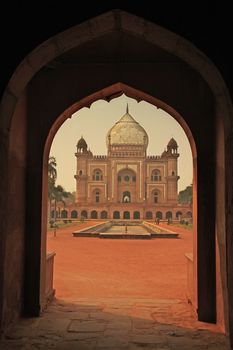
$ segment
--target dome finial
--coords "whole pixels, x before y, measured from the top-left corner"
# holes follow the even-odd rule
[[[129,114],[129,109],[128,104],[127,102],[126,110],[126,114]]]

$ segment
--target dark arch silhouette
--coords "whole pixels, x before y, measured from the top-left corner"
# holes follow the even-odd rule
[[[185,107],[179,100],[161,90],[158,96],[165,110],[173,106],[173,110],[181,110],[188,120],[182,124],[192,146],[194,162],[194,201],[199,209],[198,218],[194,210],[194,230],[198,236],[197,257],[196,255],[198,287],[197,294],[199,320],[214,322],[216,317],[215,278],[215,269],[210,270],[210,266],[215,266],[215,227],[223,227],[226,239],[219,247],[221,261],[227,261],[227,269],[220,263],[221,278],[225,292],[224,302],[226,307],[232,310],[233,300],[233,286],[232,277],[233,269],[231,249],[232,244],[232,214],[226,215],[226,208],[230,208],[233,198],[232,191],[225,197],[225,188],[230,188],[233,173],[232,156],[233,139],[232,134],[232,105],[229,94],[220,74],[211,62],[195,47],[180,37],[160,27],[119,11],[100,16],[101,27],[107,34],[114,28],[115,32],[126,33],[144,43],[146,32],[151,34],[147,38],[147,43],[166,52],[170,58],[176,57],[187,65],[190,81],[195,81],[201,88],[203,100],[208,101],[211,110],[199,110],[200,105],[196,104],[196,109],[192,109],[189,116]],[[112,72],[111,83],[102,75],[102,85],[96,86],[93,81],[91,86],[69,99],[65,94],[65,86],[53,84],[57,89],[64,88],[63,100],[57,103],[53,110],[46,100],[46,91],[50,84],[42,84],[45,88],[43,97],[32,93],[40,86],[36,86],[35,75],[40,81],[42,69],[50,62],[73,48],[81,46],[77,38],[82,37],[82,44],[102,36],[99,26],[93,34],[89,32],[90,26],[88,22],[82,28],[82,36],[76,34],[81,32],[80,27],[73,27],[69,31],[49,40],[27,56],[10,80],[1,102],[0,115],[2,121],[1,130],[3,135],[1,151],[1,159],[6,160],[7,168],[1,169],[1,197],[13,204],[13,197],[9,189],[13,180],[19,189],[26,187],[26,193],[31,194],[29,198],[35,204],[29,208],[21,195],[19,198],[20,208],[10,208],[19,217],[26,213],[27,232],[34,233],[25,235],[25,251],[29,260],[25,267],[25,294],[24,298],[25,314],[38,315],[40,307],[43,303],[42,295],[43,289],[43,271],[40,271],[41,261],[46,258],[44,252],[40,255],[41,232],[46,215],[46,206],[41,208],[41,199],[42,178],[34,175],[43,173],[46,180],[46,171],[43,167],[42,156],[47,131],[46,127],[50,128],[44,154],[46,159],[52,136],[67,116],[72,114],[72,108],[77,109],[89,105],[96,99],[101,98],[108,100],[122,93],[122,86],[118,85],[118,89],[100,89],[111,85],[112,81],[118,81]],[[17,113],[17,105],[26,101],[24,93],[29,86],[28,81],[34,100],[30,103],[41,107],[35,111],[34,125],[25,113]],[[9,213],[1,201],[1,213],[6,220],[1,221],[1,252],[6,246],[10,249],[13,243],[7,241],[13,224],[6,221]],[[148,93],[146,100],[153,101],[152,74],[142,80],[138,69],[137,83],[130,77],[124,77],[129,83]],[[201,129],[199,134],[195,132],[194,114],[204,116],[210,128],[208,137],[214,142],[205,144]],[[27,152],[20,155],[23,166],[13,171],[16,158],[12,159],[11,154],[17,155],[17,144],[12,143],[16,135],[26,149],[37,149],[38,154]],[[192,126],[200,152],[196,158],[194,139],[188,131],[187,123]],[[32,140],[38,129],[38,121],[44,118],[43,130],[37,136],[37,140]],[[2,269],[10,265],[8,254],[4,254],[0,265]],[[207,182],[205,173],[204,160],[209,168],[215,167]],[[143,94],[138,94],[128,88],[128,95],[140,100]],[[217,134],[212,123],[212,116],[222,133]],[[113,25],[109,30],[104,19],[111,18]],[[14,275],[11,280],[21,285],[20,276]],[[47,116],[43,109],[43,105],[36,101],[37,97],[46,104]],[[210,206],[203,206],[200,198],[206,198]],[[24,253],[18,255],[13,258],[20,263]],[[230,314],[230,329],[233,329],[233,315]],[[220,207],[216,218],[217,203],[226,203]],[[26,232],[22,223],[17,232]],[[26,120],[30,120],[28,135],[26,129]],[[221,230],[217,230],[218,239],[222,239]],[[0,283],[3,295],[5,280]],[[36,248],[31,256],[30,251],[33,244]],[[45,189],[42,204],[47,200]],[[214,154],[213,160],[205,156]],[[216,186],[220,189],[214,197]],[[128,24],[133,20],[134,24],[130,28]],[[9,288],[14,290],[14,285],[9,284]],[[204,254],[208,246],[209,255]],[[25,182],[25,172],[29,181]],[[29,67],[32,61],[35,67]],[[51,90],[57,96],[58,91]],[[222,223],[219,217],[225,217]],[[9,303],[9,310],[14,306]],[[211,148],[212,143],[217,152]],[[148,84],[145,90],[144,81]],[[50,99],[53,104],[53,93]],[[175,84],[180,82],[174,78]],[[26,146],[24,139],[29,142]],[[196,182],[198,176],[198,190]],[[205,121],[196,119],[201,123]],[[11,148],[6,148],[9,143]],[[63,116],[58,118],[59,113]],[[217,140],[215,145],[215,135]]]
[[[78,212],[76,210],[72,210],[71,213],[71,218],[77,218],[78,216]]]
[[[128,211],[124,211],[123,215],[123,219],[130,219],[130,212]]]
[[[114,211],[113,214],[113,219],[120,219],[120,212],[118,211]]]
[[[136,219],[140,219],[140,212],[139,211],[135,211],[133,214],[133,218]]]

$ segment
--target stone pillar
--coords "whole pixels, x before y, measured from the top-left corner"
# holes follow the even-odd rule
[[[232,279],[233,273],[233,249],[232,251],[233,243],[233,185],[232,187],[233,181],[233,151],[232,153],[233,147],[233,130],[227,139],[226,146],[226,159],[225,157],[226,165],[225,167],[226,171],[226,180],[225,178],[226,184],[226,234],[227,248],[226,246],[227,252],[227,276],[228,298],[228,304],[229,326],[229,332],[231,345],[233,348],[233,277]]]
[[[198,209],[197,218],[198,222],[197,227],[198,227],[197,238],[197,271],[198,283],[197,287],[198,295],[198,318],[200,321],[214,323],[216,322],[216,263],[215,230],[215,165],[214,156],[215,154],[213,149],[205,150],[202,149],[198,154],[197,163],[197,191]],[[208,147],[214,148],[213,144]]]

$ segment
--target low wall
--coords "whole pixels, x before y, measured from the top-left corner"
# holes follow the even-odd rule
[[[152,238],[178,238],[180,234],[175,232],[160,226],[154,223],[146,222],[148,221],[143,221],[142,226],[150,233],[151,233]]]
[[[143,226],[149,230],[151,230],[151,232],[155,232],[155,231],[159,233],[174,233],[174,231],[167,229],[163,227],[161,227],[158,225],[154,223],[151,223],[147,221],[143,221],[142,224]]]
[[[104,223],[102,222],[88,227],[78,230],[77,230],[73,232],[73,236],[75,236],[81,234],[90,233],[90,232],[94,234],[99,232],[103,232],[110,228],[112,226],[112,222],[108,221],[104,222]]]
[[[185,255],[187,263],[187,284],[186,295],[187,299],[190,304],[193,304],[194,296],[194,280],[193,276],[194,270],[193,259],[193,255],[192,253],[189,253],[185,254]]]
[[[56,254],[57,253],[53,252],[46,255],[46,276],[45,293],[45,297],[46,303],[50,301],[54,296],[55,294],[55,290],[53,287],[53,280],[54,262],[54,258]]]
[[[142,224],[142,220],[133,220],[123,219],[125,220],[118,219],[114,219],[112,220],[111,221],[112,225],[117,226],[137,226]]]

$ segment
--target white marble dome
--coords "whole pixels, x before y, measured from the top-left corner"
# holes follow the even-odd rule
[[[146,147],[147,147],[148,143],[148,136],[146,132],[142,126],[128,113],[128,107],[125,115],[117,122],[115,124],[108,132],[106,138],[106,140],[107,146],[112,145],[140,145]]]

